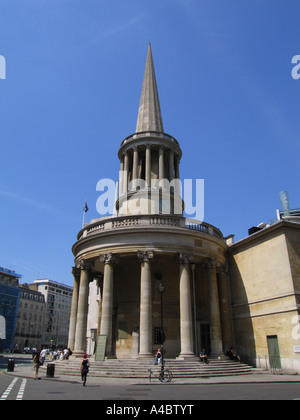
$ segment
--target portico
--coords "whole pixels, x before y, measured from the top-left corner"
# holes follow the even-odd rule
[[[87,300],[90,288],[96,285],[95,278],[103,274],[103,284],[100,288],[99,311],[100,333],[107,336],[107,357],[132,357],[132,337],[134,331],[138,333],[139,341],[138,357],[151,357],[158,343],[155,343],[155,332],[159,327],[159,299],[157,290],[159,279],[163,279],[166,286],[166,344],[166,350],[173,357],[187,358],[195,356],[195,348],[201,349],[201,341],[199,327],[201,323],[210,324],[210,338],[211,354],[222,355],[224,346],[230,346],[230,335],[223,344],[226,333],[222,331],[221,320],[229,310],[229,306],[221,313],[220,301],[229,302],[224,252],[226,245],[217,229],[204,223],[197,225],[186,224],[186,219],[167,216],[153,217],[140,216],[114,219],[114,223],[109,219],[89,225],[79,233],[79,241],[72,247],[80,254],[74,270],[74,292],[73,296],[69,346],[75,349],[75,354],[82,355],[86,350],[86,329],[88,314]],[[195,271],[195,281],[193,286],[191,262]],[[203,247],[190,246],[196,242]],[[84,245],[85,252],[81,253],[80,248]],[[174,246],[174,238],[177,238],[178,244]],[[126,350],[119,347],[126,343]],[[105,243],[101,243],[105,237]]]

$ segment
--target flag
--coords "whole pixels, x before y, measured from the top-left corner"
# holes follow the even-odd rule
[[[84,206],[84,211],[85,213],[89,210],[87,204],[86,200]]]

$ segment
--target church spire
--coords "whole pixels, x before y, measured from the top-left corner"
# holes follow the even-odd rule
[[[137,121],[136,132],[152,131],[159,132],[164,132],[162,120],[161,112],[154,68],[152,54],[151,45],[149,41],[147,57],[144,76],[142,91],[140,101],[138,117]]]

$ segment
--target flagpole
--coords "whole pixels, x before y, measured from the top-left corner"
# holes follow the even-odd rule
[[[84,228],[85,216],[85,209],[83,212],[83,217],[82,226],[82,230]]]
[[[87,204],[87,200],[85,200],[85,202],[83,212],[82,228],[82,229],[84,228],[85,218],[85,214],[88,210]]]

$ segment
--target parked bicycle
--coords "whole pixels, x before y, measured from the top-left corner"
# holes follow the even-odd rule
[[[150,368],[148,371],[149,371],[149,381],[151,382],[152,377],[155,377],[159,379],[161,381],[159,382],[166,383],[171,382],[173,378],[173,376],[172,372],[163,368],[157,373],[153,372]]]

